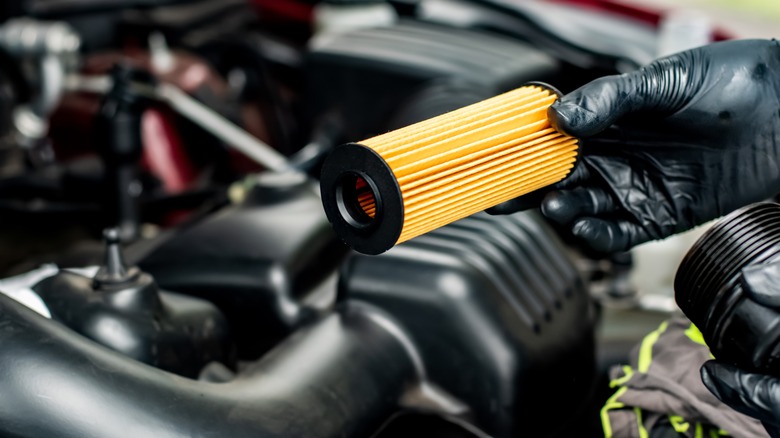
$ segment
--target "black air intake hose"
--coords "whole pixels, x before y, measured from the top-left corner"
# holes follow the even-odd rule
[[[717,359],[751,370],[780,375],[780,342],[780,310],[761,303],[743,284],[743,269],[752,266],[767,264],[780,260],[780,205],[773,203],[756,203],[727,215],[703,235],[688,252],[678,269],[675,280],[675,293],[677,303],[690,320],[702,331],[704,339]]]
[[[392,322],[368,305],[345,305],[292,335],[228,383],[212,383],[183,378],[140,363],[101,346],[26,308],[0,293],[0,395],[0,437],[90,437],[317,438],[371,436],[387,419],[399,411],[399,400],[421,380],[420,368],[405,338]]]

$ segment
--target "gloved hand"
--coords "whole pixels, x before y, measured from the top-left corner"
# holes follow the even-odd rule
[[[780,379],[767,375],[748,372],[729,364],[716,361],[708,361],[701,369],[702,382],[719,399],[737,411],[760,420],[772,437],[780,438]],[[739,281],[744,297],[765,308],[777,311],[780,307],[780,261],[747,266],[740,271]],[[735,340],[724,339],[719,342],[739,342]],[[746,368],[751,361],[746,358]],[[719,352],[713,351],[717,358]]]
[[[583,139],[583,156],[574,173],[545,197],[541,204],[543,215],[567,228],[597,251],[611,252],[625,250],[635,245],[681,232],[747,204],[765,199],[780,191],[780,44],[773,40],[744,40],[717,43],[660,59],[635,72],[598,79],[565,96],[551,106],[549,113],[552,123],[562,131]],[[489,210],[492,214],[513,212],[529,200],[522,197]]]
[[[732,408],[751,417],[759,419],[773,438],[780,438],[780,379],[770,376],[746,372],[733,366],[715,361],[709,361],[702,366],[701,373],[702,379],[706,387],[719,399]]]

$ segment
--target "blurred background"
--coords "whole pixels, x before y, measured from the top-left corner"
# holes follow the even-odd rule
[[[679,1],[665,0],[657,0],[641,1],[625,0],[625,3],[641,6],[642,4],[669,10],[683,9],[706,16],[716,25],[728,31],[741,38],[772,38],[777,36],[776,26],[780,17],[780,5],[770,0],[751,0],[743,1],[721,0],[683,0]]]

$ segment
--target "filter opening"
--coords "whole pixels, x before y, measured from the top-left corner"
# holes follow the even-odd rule
[[[340,215],[350,226],[360,229],[364,229],[370,227],[376,220],[379,215],[381,204],[376,186],[372,180],[365,175],[358,173],[349,172],[342,175],[336,187],[336,199]]]

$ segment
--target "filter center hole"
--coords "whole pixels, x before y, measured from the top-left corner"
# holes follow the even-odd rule
[[[365,228],[371,225],[377,216],[377,211],[379,207],[378,197],[375,186],[371,180],[365,176],[354,173],[346,173],[341,179],[337,187],[337,201],[340,213],[343,219],[352,226],[358,228]]]

